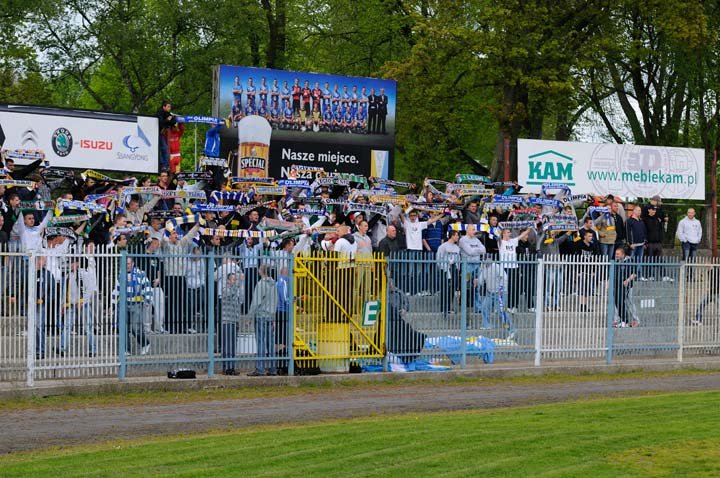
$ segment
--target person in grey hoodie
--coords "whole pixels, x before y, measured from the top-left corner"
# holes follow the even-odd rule
[[[248,376],[255,376],[270,375],[278,375],[274,362],[266,359],[274,354],[274,322],[278,300],[278,295],[275,281],[269,276],[267,264],[261,264],[258,271],[260,278],[254,290],[248,316],[253,317],[254,321],[257,351],[257,357],[255,370],[249,373]]]
[[[223,298],[221,302],[221,316],[222,320],[221,343],[223,373],[226,375],[235,375],[235,359],[236,329],[237,325],[240,321],[242,309],[241,308],[244,298],[244,291],[238,279],[238,273],[230,272],[225,277],[223,288]]]

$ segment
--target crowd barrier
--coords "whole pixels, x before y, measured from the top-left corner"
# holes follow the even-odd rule
[[[376,254],[350,259],[332,254],[297,256],[278,253],[249,256],[205,252],[177,255],[86,248],[61,255],[47,249],[40,253],[4,253],[0,257],[0,380],[32,383],[36,380],[82,377],[159,375],[183,367],[212,375],[218,373],[296,374],[369,370],[410,370],[473,367],[492,362],[540,364],[546,361],[611,361],[624,358],[671,357],[681,361],[686,356],[720,354],[720,263],[709,259],[617,263],[604,257],[554,256],[519,256],[516,261],[437,261],[431,254],[407,252],[384,258]],[[263,275],[267,275],[276,292],[275,304],[264,300],[258,305],[263,320],[249,316],[253,298]],[[637,278],[623,284],[633,273]]]

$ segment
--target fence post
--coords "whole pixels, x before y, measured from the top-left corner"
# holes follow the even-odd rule
[[[29,258],[27,281],[28,300],[27,301],[27,319],[26,346],[26,360],[27,364],[26,383],[28,387],[34,387],[35,360],[37,347],[36,340],[36,331],[37,291],[36,292],[37,277],[36,254],[33,250]]]
[[[461,351],[461,369],[466,368],[466,359],[467,349],[466,345],[467,325],[467,263],[464,257],[461,261],[461,302],[460,306],[461,312],[461,345],[460,343]]]
[[[606,362],[608,364],[612,364],[613,323],[615,308],[615,261],[611,259],[608,277],[607,312],[607,321],[606,342],[607,347]]]
[[[216,313],[215,308],[215,287],[214,274],[215,258],[214,251],[211,250],[208,257],[207,276],[207,294],[208,306],[207,310],[208,314],[207,338],[208,358],[208,378],[214,377],[215,357],[214,341],[215,337],[215,317]]]
[[[289,261],[288,280],[288,286],[290,290],[290,297],[287,303],[287,318],[288,322],[286,342],[286,351],[288,363],[288,376],[294,376],[294,327],[295,303],[295,277],[294,279],[295,257]]]
[[[117,319],[119,331],[119,345],[118,349],[119,359],[119,379],[124,380],[126,376],[127,358],[127,272],[127,251],[122,249],[120,257],[118,284],[119,289],[117,309]]]
[[[390,316],[389,312],[390,306],[389,304],[390,300],[390,280],[393,280],[393,288],[394,286],[394,278],[388,276],[391,258],[390,256],[386,257],[381,253],[376,256],[379,258],[384,258],[385,262],[382,268],[382,274],[384,275],[386,284],[384,301],[385,300],[386,319],[384,324],[385,330],[385,347],[383,359],[383,372],[389,372],[389,360],[387,343],[389,342],[390,334]],[[382,280],[382,276],[378,279]]]
[[[686,262],[680,263],[679,292],[679,305],[677,330],[678,338],[678,347],[677,358],[678,362],[683,362],[684,333],[685,299],[686,298],[685,294],[687,269],[688,266]]]
[[[544,261],[541,257],[537,262],[536,279],[536,289],[535,312],[535,351],[534,366],[541,366],[542,348],[543,318],[544,302]]]

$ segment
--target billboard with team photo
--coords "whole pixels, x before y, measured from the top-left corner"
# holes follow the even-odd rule
[[[396,100],[396,81],[389,80],[223,65],[218,65],[214,72],[214,115],[231,119],[232,128],[223,129],[221,154],[226,157],[233,150],[237,150],[238,140],[237,123],[247,116],[258,115],[266,118],[272,128],[269,157],[269,176],[286,179],[291,166],[296,164],[323,168],[329,172],[344,172],[389,178],[393,167]]]

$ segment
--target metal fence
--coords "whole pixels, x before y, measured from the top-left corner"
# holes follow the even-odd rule
[[[539,363],[556,360],[609,361],[626,358],[695,356],[720,354],[720,263],[709,260],[649,262],[610,261],[605,257],[555,256],[547,257],[521,256],[512,261],[458,259],[413,252],[349,260],[329,255],[295,257],[281,252],[254,251],[209,253],[191,249],[171,255],[166,251],[121,252],[89,246],[77,250],[45,249],[37,253],[8,253],[0,255],[0,381],[26,381],[60,378],[110,376],[156,375],[184,367],[208,373],[298,374],[322,371],[420,369],[477,366],[490,362]]]

